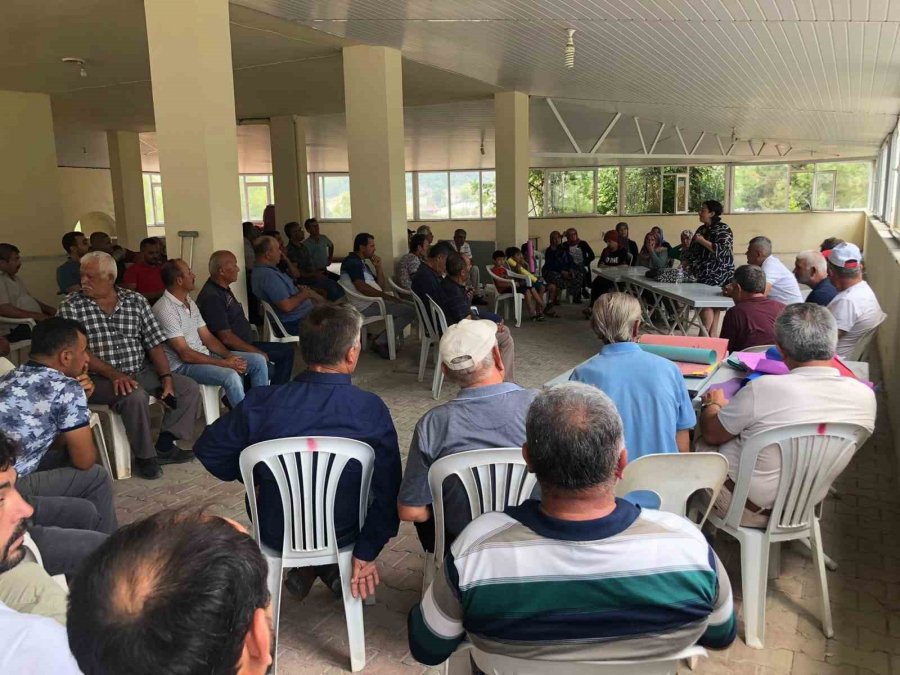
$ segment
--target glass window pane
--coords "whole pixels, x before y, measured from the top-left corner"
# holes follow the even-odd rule
[[[534,217],[540,217],[544,215],[544,171],[540,169],[529,169],[529,216]]]
[[[496,176],[495,171],[481,171],[481,190],[482,218],[496,217]]]
[[[155,224],[159,225],[164,224],[164,217],[163,196],[161,183],[153,186],[152,187],[154,208],[156,217]]]
[[[833,210],[834,200],[835,172],[831,171],[825,172],[817,172],[815,175],[815,210]]]
[[[575,170],[573,171],[550,171],[548,175],[550,192],[549,197],[549,213],[558,214],[588,214],[593,212],[594,170]]]
[[[725,179],[726,167],[721,165],[690,166],[689,175],[689,202],[688,207],[691,212],[699,212],[703,201],[715,200],[725,204]]]
[[[263,218],[263,213],[269,201],[268,196],[268,187],[265,185],[256,185],[248,184],[246,189],[247,199],[248,220],[261,221]]]
[[[406,172],[405,177],[405,184],[406,206],[407,220],[414,220],[414,206],[413,183],[413,176],[412,172]]]
[[[791,211],[808,211],[812,209],[812,189],[813,173],[808,171],[796,171],[792,170],[790,180],[790,192],[788,209]],[[796,165],[799,166],[807,166],[805,165]]]
[[[319,179],[319,186],[321,215],[325,219],[349,219],[351,215],[350,194],[350,180],[348,175],[321,175]]]
[[[661,213],[660,194],[660,167],[627,167],[625,171],[625,214]]]
[[[870,189],[871,171],[872,166],[870,162],[844,162],[837,165],[836,170],[836,184],[834,204],[834,209],[865,209],[868,205],[868,201]]]
[[[480,218],[480,180],[478,171],[452,171],[450,175],[450,209],[451,217],[455,219]]]
[[[734,196],[733,211],[782,211],[787,209],[788,183],[787,165],[754,165],[734,166]]]
[[[662,213],[673,214],[677,212],[676,198],[677,174],[668,173],[664,173],[662,179]]]
[[[147,224],[154,224],[155,222],[153,207],[153,201],[150,175],[145,173],[142,177],[143,181],[144,203],[146,220]]]
[[[418,179],[419,214],[421,220],[434,219],[449,219],[448,172],[419,172]]]
[[[597,194],[596,213],[603,215],[614,215],[618,213],[619,169],[616,167],[605,167],[597,169]]]

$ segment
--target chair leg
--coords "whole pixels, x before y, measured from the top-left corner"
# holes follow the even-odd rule
[[[340,571],[350,653],[351,671],[357,672],[363,669],[366,661],[363,613],[361,598],[352,598],[350,581],[352,570],[352,565],[351,561],[352,551],[348,549],[338,553],[338,562]]]
[[[270,593],[273,628],[273,639],[274,643],[272,651],[273,655],[272,675],[277,675],[277,645],[279,628],[280,608],[280,600],[283,586],[282,579],[282,574],[283,570],[281,558],[271,558],[267,556],[268,568],[267,585]]]
[[[425,336],[423,330],[421,337],[421,342],[419,366],[418,377],[418,383],[423,381],[429,355],[431,344],[431,340]]]
[[[422,596],[424,597],[426,591],[433,581],[435,574],[435,556],[433,552],[426,553],[423,569],[423,579]]]
[[[432,392],[433,397],[436,401],[439,398],[443,381],[443,375],[439,359],[436,359],[435,369],[433,381]]]
[[[91,418],[90,427],[96,447],[97,445],[100,464],[107,470],[111,477],[115,476],[114,470],[109,457],[107,445],[105,439],[105,435],[102,427],[102,423],[97,413],[91,413]]]
[[[745,632],[745,642],[751,648],[762,649],[765,629],[765,613],[769,549],[768,539],[760,533],[748,533],[740,539],[741,556],[743,609]]]
[[[115,468],[115,478],[120,479],[130,478],[131,474],[131,449],[130,445],[121,416],[111,411],[108,416],[111,435],[111,439]]]
[[[205,419],[207,425],[213,424],[220,416],[220,387],[212,385],[200,385],[201,396]]]
[[[517,293],[514,297],[514,308],[516,324],[517,329],[521,327],[522,315],[522,296]]]
[[[388,345],[389,360],[396,360],[396,343],[393,315],[388,315],[384,317],[386,334]]]
[[[832,638],[834,634],[830,602],[825,565],[825,556],[823,551],[820,527],[818,518],[814,517],[810,539],[813,563],[819,582],[821,594],[822,616],[823,633],[828,638]]]

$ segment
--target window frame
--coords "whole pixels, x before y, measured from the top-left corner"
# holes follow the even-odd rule
[[[261,222],[262,218],[256,219],[250,217],[250,197],[249,188],[260,187],[265,187],[267,195],[266,204],[274,204],[274,179],[273,174],[250,173],[248,174],[239,174],[239,181],[242,199],[241,201],[242,217],[242,221],[246,221]]]

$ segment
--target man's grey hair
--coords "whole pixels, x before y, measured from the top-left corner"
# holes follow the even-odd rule
[[[768,258],[772,253],[772,242],[768,237],[762,236],[758,236],[751,239],[749,243],[749,248],[756,249]]]
[[[633,341],[633,325],[641,319],[641,307],[639,301],[632,295],[619,292],[602,294],[594,304],[591,319],[592,329],[604,344],[608,344]]]
[[[735,270],[734,277],[734,281],[745,293],[765,293],[767,282],[765,273],[761,267],[749,264],[740,266]]]
[[[416,234],[421,234],[428,235],[432,234],[432,230],[430,226],[426,225],[421,225],[416,229]]]
[[[841,278],[852,279],[859,277],[862,273],[862,266],[852,267],[842,267],[835,265],[828,261],[827,264],[827,269],[834,273],[834,275]]]
[[[814,250],[808,250],[802,252],[797,255],[797,259],[808,264],[811,270],[815,270],[821,278],[827,274],[827,260],[821,252]]]
[[[342,362],[351,348],[359,342],[363,316],[353,305],[325,303],[317,306],[302,320],[300,327],[300,351],[306,366],[333,366]]]
[[[811,361],[829,360],[834,356],[838,338],[838,332],[835,318],[827,308],[811,303],[795,303],[787,306],[777,318],[775,324],[775,339],[784,356],[796,362],[803,363]]]
[[[80,260],[80,266],[83,267],[91,263],[96,261],[98,265],[100,273],[106,275],[115,280],[118,274],[118,269],[114,258],[106,252],[98,251],[90,251],[83,256]]]
[[[495,368],[493,350],[491,350],[485,358],[479,363],[471,367],[458,370],[454,370],[447,368],[445,376],[447,379],[456,384],[461,388],[468,388],[485,377],[485,371]],[[467,359],[470,357],[461,357]]]
[[[263,234],[256,238],[253,243],[253,249],[255,257],[258,258],[268,253],[273,247],[278,245],[277,240],[269,234]]]
[[[542,390],[533,401],[526,417],[527,454],[530,466],[544,490],[577,491],[613,483],[619,455],[624,445],[624,434],[622,420],[612,400],[597,388],[581,383],[570,382]]]
[[[230,251],[226,250],[220,250],[213,252],[209,260],[208,268],[209,274],[212,277],[218,274],[218,273],[224,265],[229,256],[237,259],[235,255]]]

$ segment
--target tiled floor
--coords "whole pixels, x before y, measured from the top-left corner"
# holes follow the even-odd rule
[[[836,636],[827,641],[821,632],[815,579],[809,558],[800,547],[787,547],[782,556],[782,575],[769,587],[765,650],[751,650],[739,639],[728,651],[712,654],[694,671],[703,674],[759,675],[777,673],[811,674],[900,673],[900,493],[897,486],[895,457],[882,408],[876,432],[837,483],[838,497],[826,501],[823,522],[826,551],[839,563],[839,570],[828,573]],[[420,596],[423,556],[412,527],[403,526],[378,559],[382,580],[376,605],[364,608],[368,659],[365,673],[435,673],[412,660],[406,642],[406,613]],[[302,604],[284,594],[279,640],[279,672],[288,675],[344,672],[350,667],[342,605],[319,583]],[[116,482],[118,513],[123,524],[161,509],[206,504],[212,512],[230,515],[246,523],[241,484],[223,484],[207,474],[199,463],[166,467],[164,479],[150,483],[137,478]],[[562,307],[563,318],[537,325],[527,322],[513,332],[516,342],[519,383],[536,387],[592,354],[598,345],[577,307]],[[392,363],[371,354],[364,355],[355,379],[357,385],[380,394],[392,411],[404,456],[416,421],[435,403],[430,396],[430,372],[423,383],[416,382],[418,343],[412,338]],[[738,546],[721,534],[716,545],[740,596],[740,567]],[[440,400],[445,401],[455,394],[455,387],[446,384]]]

